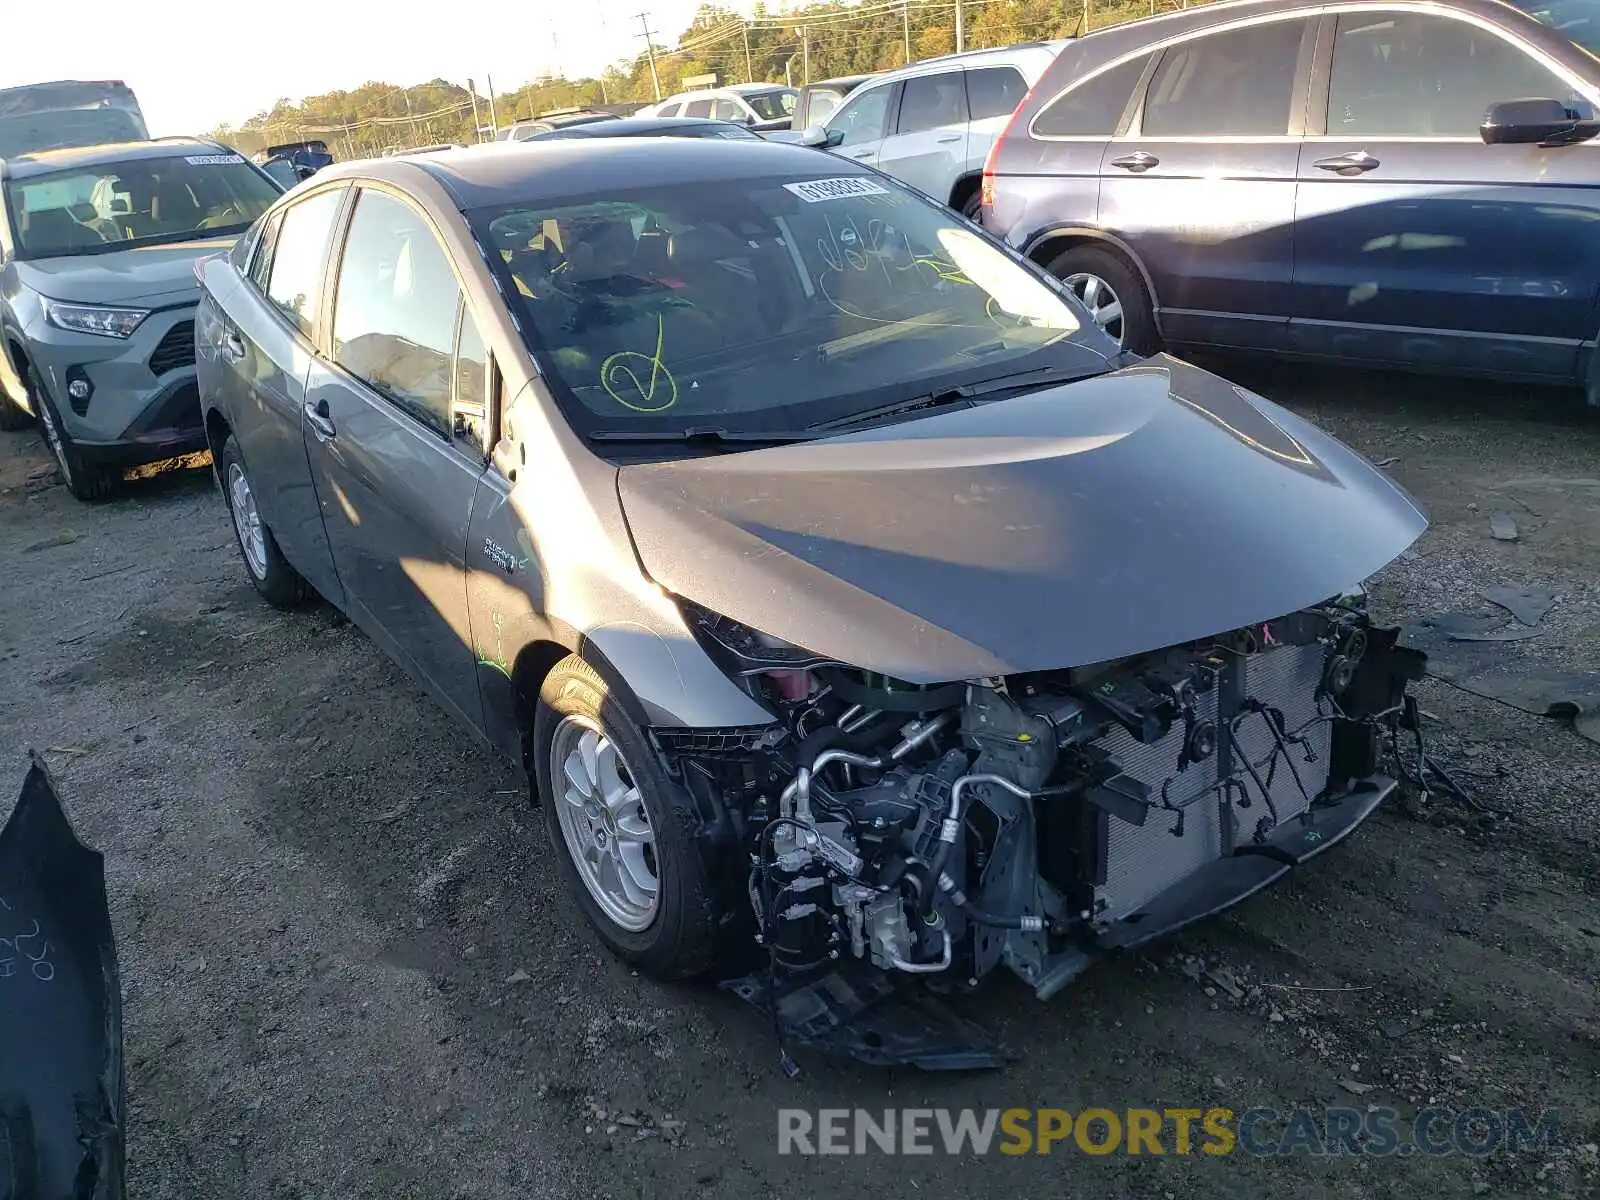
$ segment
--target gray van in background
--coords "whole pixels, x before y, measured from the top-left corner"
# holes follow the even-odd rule
[[[13,157],[38,151],[147,140],[150,134],[133,91],[123,81],[83,81],[67,80],[0,89],[0,158]]]

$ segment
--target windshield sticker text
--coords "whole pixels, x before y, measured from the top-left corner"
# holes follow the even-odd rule
[[[242,156],[235,154],[217,154],[213,155],[207,155],[185,156],[185,162],[191,165],[202,166],[207,165],[224,165],[241,164],[245,161]]]
[[[874,181],[858,177],[843,177],[784,184],[784,189],[810,203],[829,200],[861,196],[890,196],[889,190]]]

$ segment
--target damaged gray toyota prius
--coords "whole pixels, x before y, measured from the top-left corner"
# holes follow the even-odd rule
[[[197,341],[207,432],[250,579],[269,602],[289,606],[316,592],[343,610],[469,728],[527,769],[578,904],[613,951],[659,978],[718,973],[790,1042],[935,1068],[995,1065],[1002,1051],[927,995],[969,989],[1003,965],[1048,999],[1100,955],[1145,943],[1247,897],[1346,836],[1393,791],[1381,753],[1415,711],[1405,692],[1424,660],[1366,617],[1362,582],[1419,537],[1427,518],[1395,484],[1327,434],[1257,396],[1172,357],[1123,358],[1067,291],[958,216],[882,175],[795,146],[602,138],[337,165],[280,200],[227,257],[206,263]]]

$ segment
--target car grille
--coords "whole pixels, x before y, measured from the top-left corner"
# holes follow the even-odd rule
[[[194,321],[186,320],[177,323],[171,327],[151,355],[149,361],[149,367],[153,374],[160,376],[174,370],[195,365]]]
[[[1097,921],[1114,921],[1136,912],[1153,898],[1228,851],[1224,829],[1222,797],[1228,795],[1238,844],[1247,846],[1269,809],[1241,760],[1244,755],[1257,765],[1281,824],[1300,814],[1328,784],[1332,729],[1327,719],[1320,722],[1317,695],[1327,652],[1319,645],[1290,645],[1268,650],[1235,662],[1228,667],[1240,694],[1282,713],[1284,726],[1291,734],[1299,729],[1305,742],[1287,747],[1295,771],[1281,753],[1269,764],[1276,742],[1263,713],[1246,713],[1237,724],[1232,777],[1244,788],[1218,789],[1219,755],[1177,771],[1186,732],[1181,722],[1161,740],[1145,745],[1119,727],[1096,742],[1129,776],[1148,786],[1155,797],[1169,778],[1168,799],[1175,807],[1185,806],[1180,836],[1176,813],[1158,808],[1150,810],[1143,827],[1112,817],[1104,820],[1104,873],[1094,890]],[[1221,723],[1239,714],[1237,703],[1219,713],[1219,693],[1229,694],[1227,685],[1196,697],[1196,718]]]

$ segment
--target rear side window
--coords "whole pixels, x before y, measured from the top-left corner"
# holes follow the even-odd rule
[[[711,117],[713,102],[709,99],[688,102],[684,115],[691,117]]]
[[[915,77],[905,81],[896,132],[909,133],[965,123],[968,119],[966,95],[962,71]]]
[[[1307,19],[1300,18],[1266,23],[1205,36],[1167,49],[1148,87],[1141,132],[1147,137],[1240,137],[1286,135],[1289,127],[1297,62]]]
[[[744,120],[746,115],[741,107],[733,101],[726,98],[715,100],[712,115],[718,119],[737,122]]]
[[[1020,72],[1010,67],[972,69],[966,72],[967,95],[971,119],[978,120],[1010,114],[1026,95],[1027,85]]]
[[[675,102],[664,105],[658,112],[657,115],[665,117],[671,117],[679,115],[682,106],[681,102]]]
[[[283,210],[279,227],[271,245],[263,244],[263,256],[270,260],[265,268],[268,273],[267,296],[305,335],[310,335],[317,321],[323,266],[330,234],[344,195],[344,188],[335,188],[307,198]]]
[[[1101,72],[1060,95],[1039,113],[1032,125],[1033,133],[1043,137],[1111,137],[1118,131],[1119,123],[1131,97],[1152,56],[1144,55]]]
[[[408,205],[382,192],[366,190],[359,195],[339,272],[333,324],[334,360],[412,417],[447,437],[451,436],[452,359],[461,291],[446,254],[422,217]]]

